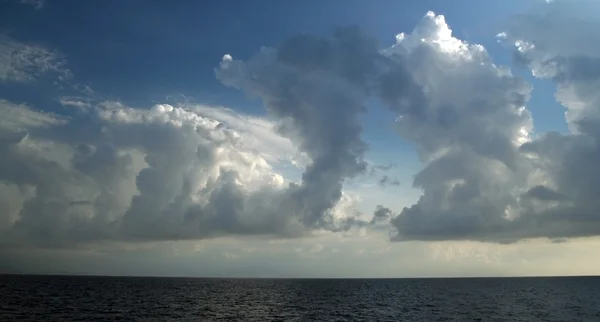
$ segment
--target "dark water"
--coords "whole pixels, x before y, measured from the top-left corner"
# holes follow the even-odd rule
[[[30,276],[0,276],[0,321],[307,321],[600,321],[600,277],[560,278],[423,279],[323,280],[197,279],[86,277]]]

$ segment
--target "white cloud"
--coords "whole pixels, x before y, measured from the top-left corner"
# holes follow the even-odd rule
[[[49,127],[67,123],[66,119],[51,113],[46,113],[34,110],[23,104],[15,104],[5,100],[0,100],[0,115],[3,115],[0,119],[0,130],[6,130],[12,132],[34,128]]]
[[[65,59],[59,53],[37,45],[21,43],[4,34],[0,36],[0,82],[27,82],[35,80],[49,73],[55,74],[62,79],[70,77],[71,73],[66,67]]]
[[[487,52],[481,45],[467,43],[454,37],[443,16],[428,12],[411,33],[398,35],[396,45],[383,51],[392,61],[405,66],[400,75],[393,69],[383,79],[382,99],[392,110],[398,113],[397,128],[400,135],[414,144],[425,167],[415,176],[414,185],[422,189],[424,194],[416,204],[404,210],[392,220],[398,232],[397,240],[413,240],[473,239],[494,241],[517,238],[509,231],[498,232],[498,228],[511,224],[504,218],[506,209],[518,203],[519,194],[526,189],[529,167],[518,151],[521,144],[529,140],[528,134],[532,129],[532,118],[525,107],[531,88],[525,81],[512,75],[507,68],[496,66]],[[398,78],[414,80],[414,84],[409,90],[415,93],[412,102],[398,99],[397,94],[407,90],[406,81],[398,83]]]
[[[199,239],[231,234],[250,235],[299,236],[310,232],[315,227],[305,227],[298,216],[303,209],[295,208],[293,192],[298,188],[273,170],[267,157],[285,155],[294,151],[287,140],[275,133],[271,122],[259,118],[238,114],[231,110],[197,105],[184,108],[167,105],[156,105],[148,110],[130,108],[118,102],[105,102],[94,107],[81,117],[66,118],[35,111],[28,107],[3,101],[0,106],[7,117],[0,122],[3,131],[12,135],[0,142],[1,164],[0,179],[7,184],[1,188],[18,197],[0,200],[0,214],[3,232],[0,244],[13,246],[27,244],[43,247],[74,247],[83,243],[111,240],[147,240]],[[343,221],[344,215],[335,207],[330,214]],[[267,140],[273,144],[260,145],[258,140]],[[25,140],[21,133],[29,133]]]
[[[600,176],[596,166],[600,161],[600,150],[597,143],[600,138],[600,96],[597,90],[600,86],[600,38],[596,32],[600,24],[600,20],[591,13],[598,8],[594,1],[554,1],[545,10],[520,16],[514,19],[511,26],[505,33],[505,42],[514,43],[518,62],[530,68],[535,77],[553,80],[557,86],[555,97],[566,109],[565,117],[570,129],[570,134],[549,133],[524,145],[521,150],[529,155],[536,166],[538,176],[543,178],[543,182],[531,189],[527,199],[523,200],[524,210],[528,215],[529,233],[559,238],[564,237],[596,235],[600,234],[600,219],[598,212],[600,205],[597,199]]]
[[[564,69],[578,61],[557,61],[551,48],[560,48],[560,57],[576,52],[559,45],[544,43],[552,37],[516,40],[518,50],[534,69],[543,66],[536,74],[548,77],[568,76],[568,84],[560,78],[558,97],[571,111],[570,123],[575,124],[579,133],[595,131],[582,139],[530,138],[534,123],[526,107],[532,87],[526,81],[513,75],[508,68],[496,65],[483,46],[462,41],[454,37],[444,18],[429,11],[411,33],[398,35],[396,45],[381,52],[374,50],[369,39],[350,29],[338,33],[334,41],[304,36],[292,38],[277,49],[265,49],[247,62],[238,61],[229,56],[224,59],[217,75],[227,85],[239,87],[264,99],[268,112],[279,118],[291,139],[297,141],[313,160],[322,160],[313,154],[311,145],[333,136],[320,134],[321,140],[310,139],[310,145],[302,146],[314,133],[327,133],[333,122],[319,123],[332,115],[351,120],[360,112],[338,108],[336,102],[346,97],[358,106],[365,97],[377,96],[398,115],[397,126],[399,134],[414,144],[425,167],[415,177],[414,185],[423,190],[423,195],[416,204],[394,215],[392,222],[398,234],[394,240],[470,240],[508,242],[540,237],[554,238],[593,235],[600,233],[589,221],[594,209],[599,209],[590,196],[591,186],[599,186],[589,175],[593,164],[582,161],[574,164],[564,175],[570,180],[559,178],[548,171],[548,167],[559,168],[565,165],[561,150],[551,150],[553,143],[543,142],[562,140],[567,150],[574,140],[589,153],[597,131],[592,126],[597,114],[594,75],[593,46],[587,49],[587,69],[570,70],[566,75]],[[362,145],[361,139],[354,139],[360,129],[343,122],[337,124],[336,133],[349,147]],[[311,92],[312,83],[324,88],[332,78],[352,85],[320,96]],[[343,43],[345,48],[354,48],[345,55],[353,57],[352,69],[345,65],[336,41]],[[343,150],[327,156],[328,161],[343,157]],[[505,41],[514,37],[509,31],[498,36]],[[339,172],[339,178],[350,178],[353,174]],[[547,60],[552,60],[553,70],[548,70]],[[575,211],[578,215],[571,214],[570,223],[566,211]],[[573,86],[573,77],[583,80]],[[361,93],[364,97],[351,95],[349,91]],[[362,160],[362,154],[357,154],[354,161]],[[562,160],[555,165],[551,160]]]
[[[200,105],[186,106],[201,115],[211,118],[237,130],[244,145],[250,150],[257,151],[261,151],[261,155],[271,164],[282,162],[289,162],[300,167],[305,167],[310,161],[306,155],[299,152],[290,140],[276,133],[276,123],[263,118],[240,114],[234,110],[222,107],[212,107]]]
[[[68,107],[72,107],[77,109],[84,110],[88,109],[92,107],[92,103],[76,98],[64,97],[59,100],[59,101],[62,106]]]
[[[484,47],[455,38],[444,17],[429,11],[411,33],[398,34],[396,45],[381,51],[372,39],[352,28],[339,30],[331,39],[306,36],[293,37],[276,48],[264,48],[245,62],[226,54],[217,70],[217,77],[225,84],[262,98],[268,118],[250,116],[222,107],[159,104],[147,109],[131,108],[118,101],[97,103],[72,97],[62,97],[60,104],[81,110],[71,119],[0,100],[2,138],[0,142],[0,242],[1,246],[74,247],[91,242],[201,240],[231,236],[298,237],[292,242],[248,243],[247,252],[225,247],[209,255],[221,260],[249,261],[250,254],[269,258],[261,249],[266,243],[278,252],[318,261],[331,253],[345,263],[383,260],[382,267],[362,267],[383,276],[404,264],[390,259],[395,255],[416,258],[405,271],[422,273],[416,263],[447,262],[460,272],[459,262],[467,259],[489,268],[499,264],[507,272],[514,245],[490,245],[470,242],[448,243],[457,240],[508,242],[537,237],[561,238],[600,234],[597,197],[600,177],[597,173],[600,107],[597,45],[582,42],[596,37],[594,24],[580,23],[577,28],[561,28],[560,12],[531,19],[525,16],[515,20],[516,27],[498,35],[501,40],[515,45],[521,62],[533,70],[536,76],[554,80],[558,86],[557,98],[566,106],[572,135],[551,134],[531,139],[532,119],[526,107],[532,87],[505,68],[495,65]],[[424,168],[413,179],[423,196],[410,207],[399,209],[408,200],[406,190],[400,197],[386,191],[387,202],[366,215],[356,211],[363,200],[369,198],[367,188],[350,190],[344,185],[367,170],[361,120],[366,100],[375,97],[397,114],[396,129],[403,138],[415,146]],[[66,71],[59,54],[3,38],[0,48],[0,80],[24,82],[39,78],[45,73]],[[290,161],[304,171],[298,183],[277,172],[277,166]],[[390,227],[396,240],[411,242],[391,248],[387,242]],[[423,258],[405,250],[412,244],[432,258]],[[209,247],[194,245],[194,253],[210,253]],[[304,244],[306,234],[316,239]],[[396,184],[390,176],[382,182]],[[380,203],[378,198],[370,198],[374,206]],[[414,241],[437,241],[428,245]]]

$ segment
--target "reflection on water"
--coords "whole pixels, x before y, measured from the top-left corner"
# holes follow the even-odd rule
[[[402,279],[355,279],[323,280],[281,279],[209,279],[20,276],[0,276],[0,321],[104,321],[108,320],[149,321],[328,321],[600,321],[600,278],[591,277],[563,278]]]

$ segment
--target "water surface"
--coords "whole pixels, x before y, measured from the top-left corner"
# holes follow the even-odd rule
[[[0,275],[0,321],[600,321],[600,277],[541,278],[414,279],[216,279],[44,276]]]

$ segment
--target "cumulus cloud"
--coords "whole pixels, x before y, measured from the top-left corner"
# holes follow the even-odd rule
[[[393,228],[395,240],[469,240],[508,242],[535,237],[561,238],[599,234],[597,189],[600,185],[598,170],[598,87],[600,54],[594,44],[573,49],[563,48],[583,36],[570,36],[568,27],[558,33],[548,25],[565,24],[560,11],[534,17],[522,16],[499,38],[515,45],[518,61],[531,69],[537,77],[553,79],[558,85],[557,98],[566,108],[571,134],[549,133],[537,139],[532,138],[533,120],[526,107],[532,87],[527,82],[511,73],[510,69],[494,64],[484,47],[457,39],[443,17],[429,11],[411,32],[398,34],[394,46],[381,50],[375,41],[355,28],[339,29],[330,39],[303,35],[292,37],[276,47],[265,47],[244,62],[226,53],[215,72],[221,83],[262,99],[268,117],[246,116],[230,109],[201,106],[158,104],[149,109],[135,109],[118,102],[93,103],[63,96],[60,104],[81,110],[70,118],[36,111],[27,106],[1,101],[0,106],[9,117],[1,120],[0,221],[1,243],[28,243],[56,247],[103,240],[163,240],[200,239],[233,234],[242,235],[301,236],[316,230],[343,231],[355,228]],[[364,157],[367,146],[363,141],[361,119],[367,99],[377,99],[397,114],[396,132],[415,147],[424,167],[414,177],[414,186],[424,191],[417,203],[398,211],[379,205],[369,219],[356,210],[359,198],[344,191],[344,182],[364,173],[390,170],[388,166],[368,167]],[[57,71],[61,68],[38,68],[53,59],[44,58],[24,69],[11,61],[0,74],[5,80],[24,81],[35,79],[43,71]],[[284,178],[273,166],[287,162],[297,165],[303,172],[298,183]],[[399,185],[397,181],[386,175],[381,178],[380,185]],[[588,39],[597,39],[590,26]]]
[[[95,108],[92,123],[78,118],[72,123],[88,132],[78,135],[63,136],[61,132],[72,124],[61,118],[34,111],[27,107],[3,102],[2,109],[11,118],[3,119],[1,125],[6,138],[1,141],[2,161],[0,179],[7,196],[19,194],[20,198],[2,198],[3,243],[27,242],[47,246],[64,246],[99,240],[166,240],[203,238],[226,234],[269,234],[286,236],[302,234],[304,228],[291,216],[280,215],[279,197],[284,181],[257,151],[244,147],[244,139],[235,129],[188,109],[166,105],[158,105],[149,110],[139,110],[115,103],[107,103]]]
[[[363,157],[366,145],[361,139],[361,117],[367,100],[382,73],[391,73],[397,84],[410,82],[397,63],[389,61],[379,50],[373,40],[354,28],[339,29],[331,39],[300,36],[289,39],[277,48],[265,48],[245,63],[225,54],[216,75],[224,84],[242,89],[263,99],[270,121],[241,115],[230,110],[191,106],[185,108],[158,104],[149,110],[130,108],[118,102],[104,102],[96,105],[66,98],[60,102],[66,106],[86,107],[68,123],[48,128],[32,125],[25,128],[27,135],[16,135],[3,146],[5,161],[14,171],[4,173],[5,181],[19,188],[25,186],[34,193],[24,200],[16,220],[13,210],[5,240],[25,239],[33,243],[60,246],[81,241],[112,240],[168,240],[205,238],[230,234],[266,234],[282,236],[299,236],[314,230],[342,231],[370,225],[355,208],[356,199],[343,191],[344,181],[367,171]],[[285,181],[272,167],[273,163],[281,162],[283,157],[304,168],[300,182]],[[394,96],[399,100],[412,100],[409,93]]]
[[[49,127],[64,124],[67,120],[52,113],[46,113],[35,110],[24,104],[17,104],[4,100],[0,99],[0,114],[2,117],[0,120],[0,130],[16,132],[32,128]]]
[[[88,242],[199,239],[228,235],[263,235],[290,237],[306,235],[313,229],[346,230],[350,228],[349,222],[360,215],[355,209],[355,199],[343,192],[333,206],[325,209],[318,227],[307,224],[302,215],[304,210],[293,198],[302,196],[299,184],[286,180],[272,168],[272,163],[285,162],[279,156],[293,155],[297,152],[288,139],[277,134],[273,123],[267,120],[240,114],[228,109],[194,105],[186,106],[156,105],[149,109],[134,109],[118,102],[101,102],[83,113],[66,118],[4,101],[0,104],[4,117],[0,123],[1,185],[0,214],[1,246],[74,247]]]
[[[423,189],[423,195],[416,204],[403,210],[391,220],[398,233],[394,240],[474,240],[498,242],[514,242],[522,239],[544,237],[558,239],[600,234],[599,205],[596,197],[600,183],[598,172],[599,107],[600,100],[596,90],[600,84],[600,53],[597,49],[596,21],[586,21],[582,8],[576,9],[575,3],[556,1],[537,13],[516,17],[507,31],[499,35],[501,41],[514,45],[517,62],[530,68],[534,76],[554,80],[557,85],[556,99],[567,108],[566,119],[572,134],[547,133],[536,139],[531,138],[532,120],[526,106],[531,88],[525,81],[512,75],[508,69],[495,65],[483,47],[455,39],[443,17],[429,12],[411,34],[399,34],[396,45],[387,50],[391,59],[410,62],[408,71],[423,89],[424,94],[419,106],[399,109],[392,103],[391,108],[400,112],[397,124],[400,135],[414,143],[426,167],[415,176],[414,185]]]
[[[193,107],[193,111],[201,115],[215,120],[220,122],[225,126],[235,128],[238,133],[245,138],[244,143],[248,149],[256,151],[261,151],[261,155],[271,164],[285,163],[288,162],[299,167],[304,167],[310,161],[305,154],[301,153],[288,138],[283,137],[277,133],[276,124],[269,120],[264,118],[241,114],[231,109],[220,107],[219,108],[199,105]]]
[[[296,36],[285,41],[277,48],[264,48],[246,62],[233,59],[231,55],[224,55],[216,76],[226,85],[241,89],[262,99],[269,115],[278,121],[278,129],[281,134],[291,139],[310,160],[299,185],[290,186],[287,193],[289,197],[285,207],[295,210],[307,226],[318,227],[326,220],[327,213],[342,198],[342,185],[345,180],[362,173],[367,169],[363,156],[366,145],[361,139],[361,124],[360,119],[368,93],[367,82],[375,72],[374,63],[379,54],[375,42],[354,28],[339,29],[331,40],[304,35]]]
[[[0,34],[0,82],[27,82],[35,80],[47,74],[54,74],[60,79],[70,77],[70,72],[66,67],[66,63],[63,57],[57,52],[38,45],[21,43],[11,38],[5,34]]]
[[[597,90],[600,86],[600,38],[596,31],[600,25],[600,20],[592,14],[597,8],[597,2],[579,0],[575,1],[555,1],[538,11],[516,17],[512,21],[507,31],[499,36],[503,42],[514,45],[517,62],[529,68],[535,77],[552,80],[557,86],[555,97],[566,109],[565,118],[570,130],[568,134],[549,133],[522,146],[522,151],[532,159],[545,182],[540,186],[532,187],[527,194],[537,200],[527,202],[527,211],[535,226],[529,228],[533,234],[561,237],[600,235],[600,204],[597,197],[600,185],[600,173],[597,165],[600,161],[600,149],[598,145],[600,134],[600,96]]]
[[[578,39],[595,39],[595,35],[569,34],[568,29],[559,32],[551,27],[544,32],[532,30],[536,20],[514,21],[516,26],[500,37],[515,40],[519,61],[531,67],[535,76],[555,79],[559,88],[556,98],[570,110],[566,116],[575,136],[564,137],[552,133],[535,140],[530,135],[533,130],[532,116],[526,108],[532,88],[526,81],[513,75],[509,68],[496,65],[483,46],[466,42],[454,37],[443,16],[428,12],[412,32],[399,34],[395,45],[382,51],[373,49],[373,42],[355,36],[361,34],[352,29],[333,42],[308,36],[300,36],[287,41],[278,49],[265,49],[247,62],[238,61],[226,54],[217,75],[227,85],[243,89],[262,98],[269,112],[284,125],[281,133],[298,142],[313,162],[306,172],[325,169],[317,165],[313,140],[306,142],[315,133],[324,138],[332,126],[324,121],[329,114],[340,117],[334,129],[338,135],[346,138],[346,147],[359,145],[359,129],[346,120],[354,120],[360,109],[338,108],[336,97],[376,97],[398,114],[397,131],[405,139],[413,143],[425,167],[415,176],[414,185],[424,191],[417,204],[400,211],[391,221],[397,234],[393,240],[472,240],[507,242],[539,237],[561,238],[597,234],[593,213],[599,208],[592,195],[599,182],[592,176],[597,134],[597,94],[595,45],[576,45],[576,50],[567,45]],[[355,86],[345,88],[335,87],[324,96],[314,94],[311,85],[328,88],[331,75]],[[568,20],[555,18],[575,10],[557,10],[540,20],[538,29],[551,25],[543,19],[554,18],[557,29]],[[337,181],[353,176],[355,172],[345,172],[338,167]],[[597,30],[585,21],[571,30]],[[337,151],[326,160],[344,158],[348,153]],[[345,65],[348,55],[354,59],[351,70]],[[336,203],[339,197],[334,197],[319,213]],[[556,43],[557,35],[563,35],[568,43]],[[306,176],[303,185],[310,186],[312,176]],[[340,48],[352,52],[341,57]],[[389,177],[383,177],[383,183],[391,182]],[[316,144],[322,146],[327,141],[322,139]],[[303,83],[302,79],[311,79],[311,84]],[[378,208],[374,214],[381,214],[383,208]],[[356,226],[365,226],[364,222],[355,222]],[[353,46],[364,47],[359,52]],[[321,114],[313,111],[317,105]]]
[[[526,82],[512,75],[508,69],[496,66],[482,46],[464,42],[454,37],[443,16],[428,12],[412,32],[399,34],[395,45],[383,51],[389,59],[404,67],[402,79],[409,78],[415,81],[409,89],[402,83],[397,83],[398,75],[393,73],[381,78],[382,83],[381,99],[394,111],[398,112],[397,129],[401,136],[413,143],[425,167],[415,176],[414,185],[422,189],[424,194],[416,204],[403,210],[392,222],[398,233],[396,240],[491,239],[499,238],[492,233],[499,227],[507,224],[506,211],[518,202],[518,194],[526,183],[521,174],[528,170],[518,152],[519,145],[527,141],[532,127],[531,117],[525,107],[531,88]],[[411,91],[412,101],[400,100],[395,95]]]

